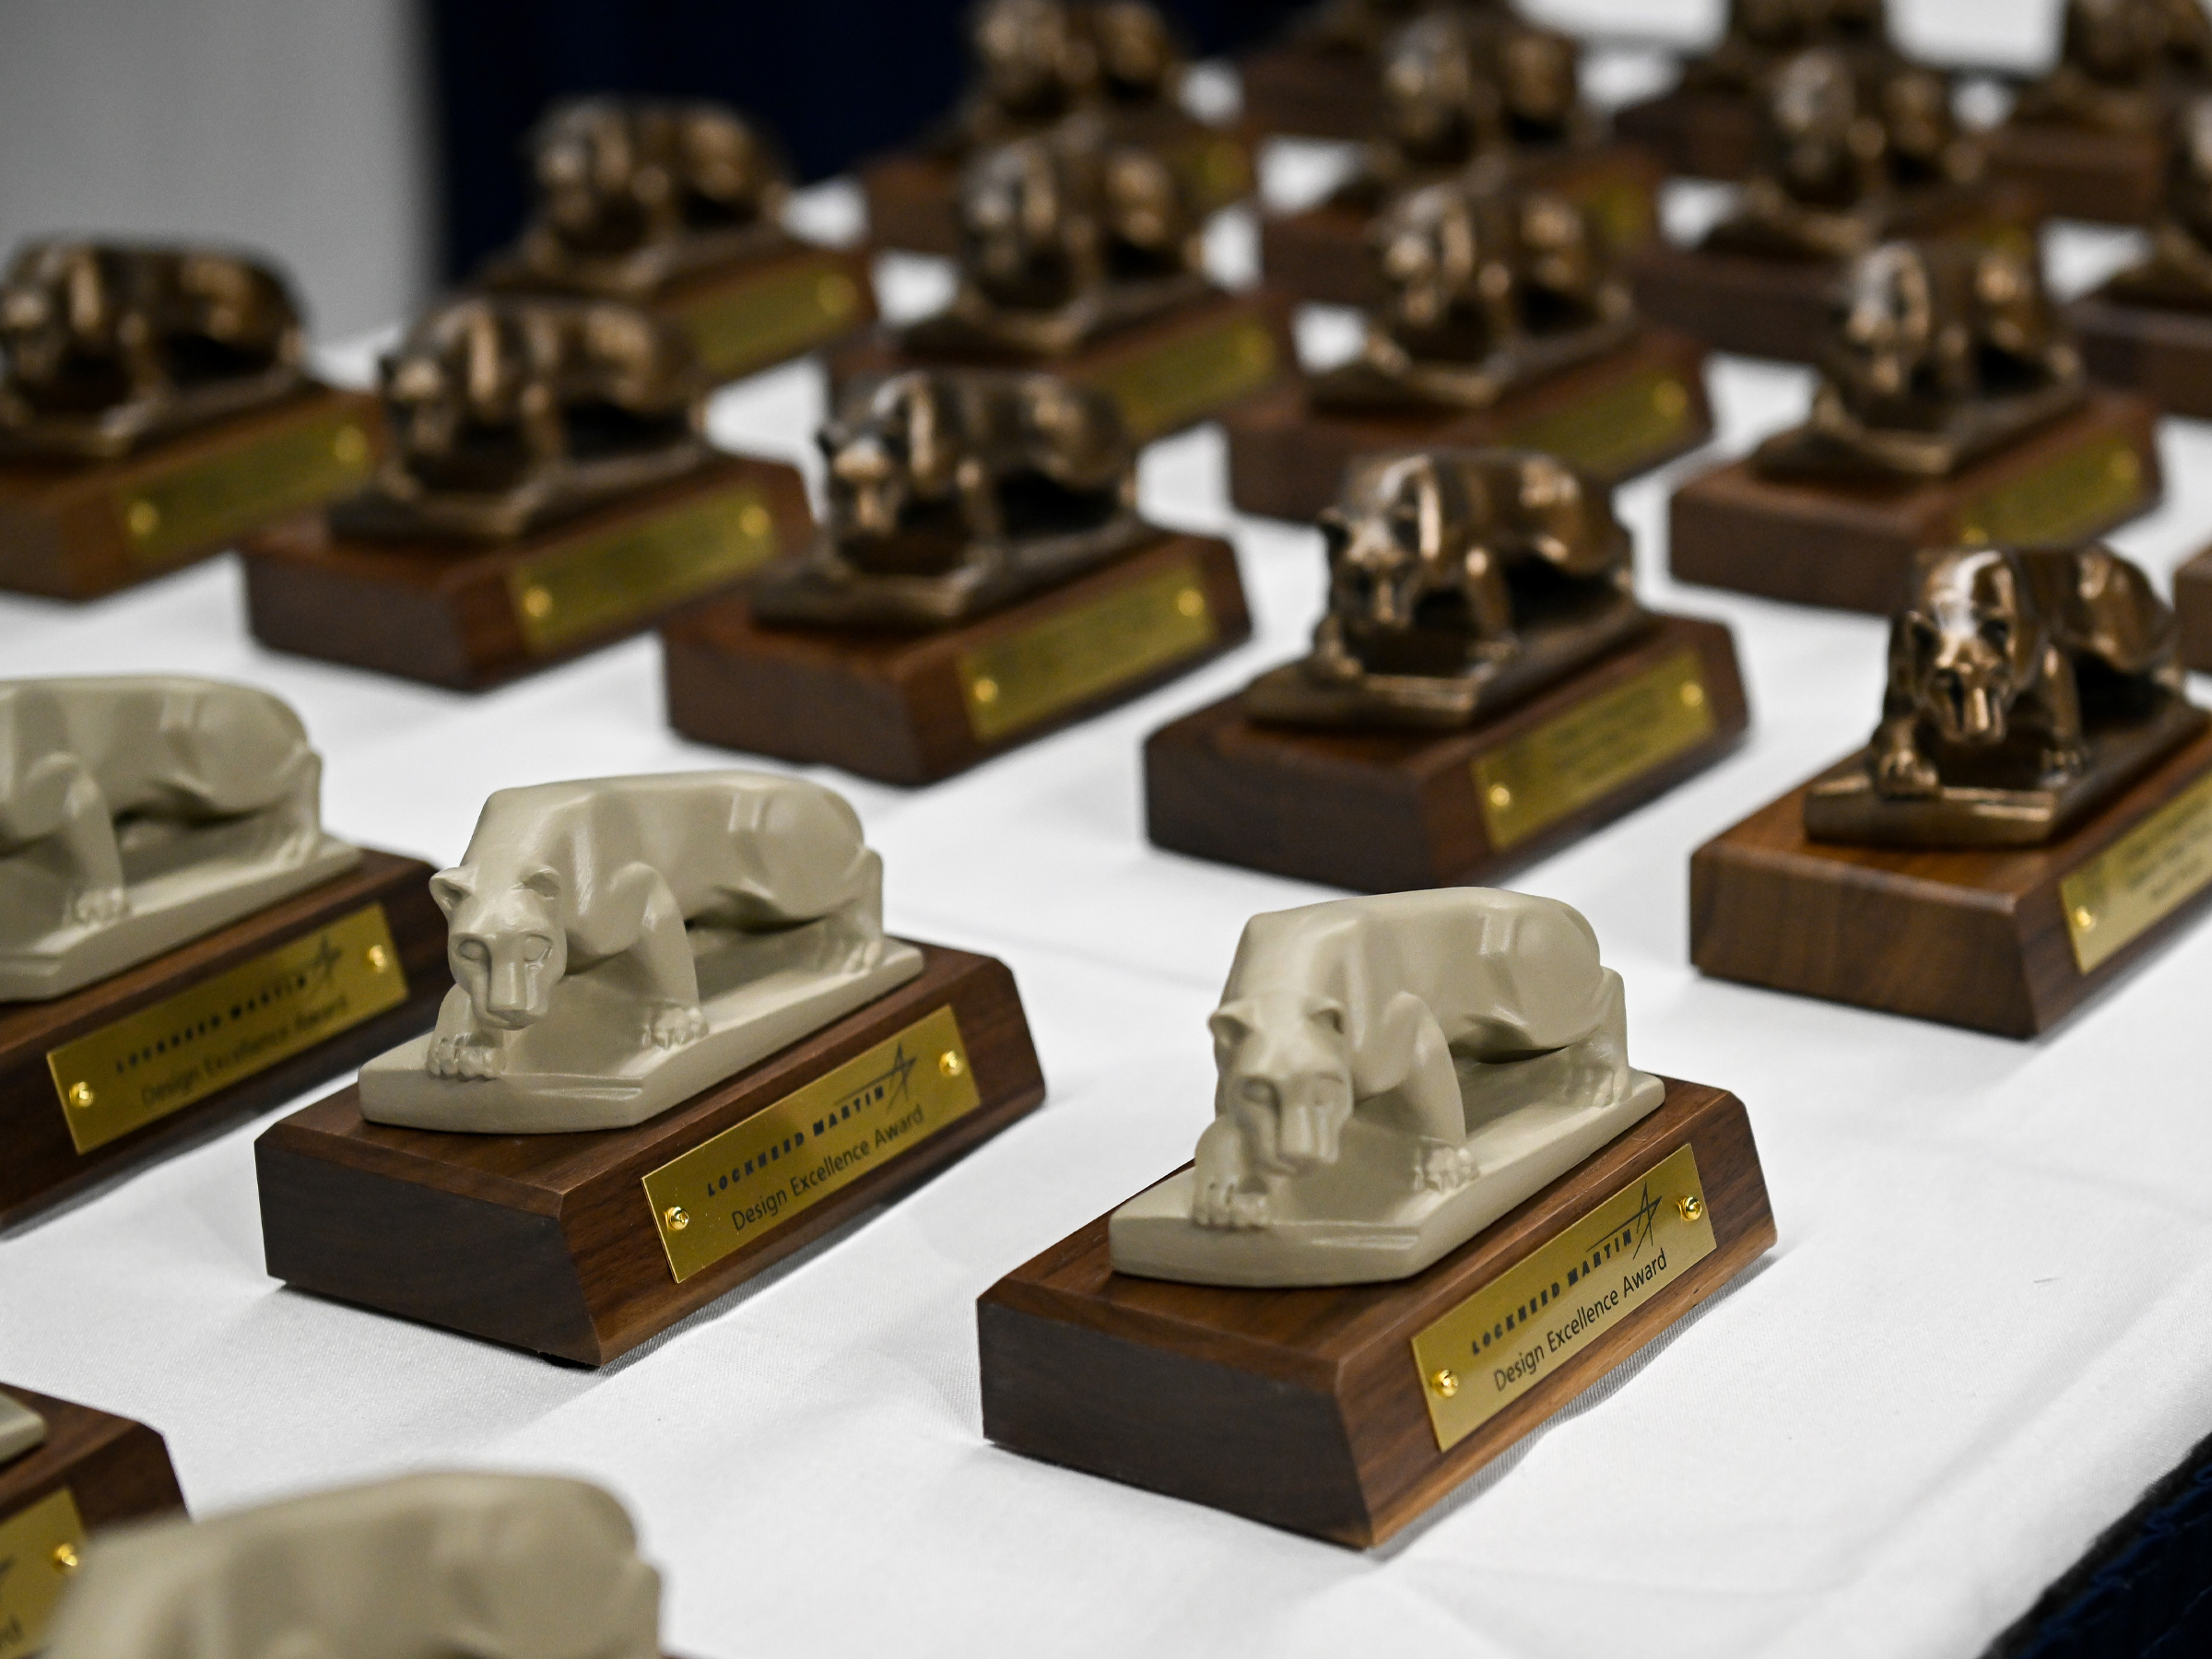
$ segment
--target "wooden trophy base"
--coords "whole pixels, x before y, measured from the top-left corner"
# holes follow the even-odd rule
[[[2204,673],[2212,673],[2212,547],[2206,547],[2176,570],[2173,581],[2175,607],[2180,626],[2180,648],[2183,660],[2189,668]]]
[[[1618,139],[1637,145],[1657,158],[1669,174],[1731,182],[1747,178],[1756,164],[1760,144],[1760,123],[1756,102],[1747,95],[1677,89],[1619,108],[1613,116],[1613,130]]]
[[[2077,410],[1948,478],[1930,481],[1776,481],[1759,477],[1747,459],[1702,475],[1684,486],[1671,500],[1669,567],[1678,580],[1800,603],[1889,616],[1905,598],[1915,557],[1922,549],[1979,544],[2035,545],[2088,540],[2152,509],[2163,492],[2151,405],[2140,397],[2099,392]]]
[[[2059,218],[2126,225],[2148,224],[2158,216],[2162,201],[2168,147],[2164,138],[2150,135],[2112,135],[2053,124],[2006,124],[1991,131],[1984,139],[1991,174],[2032,188],[2049,214]]]
[[[1373,218],[1359,205],[1334,198],[1295,214],[1263,217],[1261,223],[1261,264],[1268,286],[1307,302],[1369,307],[1380,302],[1384,291],[1367,237]],[[1611,144],[1588,150],[1533,153],[1520,167],[1528,181],[1553,189],[1594,215],[1613,247],[1626,253],[1649,244],[1657,234],[1657,192],[1665,178],[1661,168],[1640,148]]]
[[[353,1087],[277,1122],[255,1144],[267,1271],[299,1288],[592,1367],[617,1358],[863,1211],[902,1193],[1038,1106],[1045,1088],[1011,972],[993,959],[925,945],[920,977],[641,1125],[596,1133],[470,1135],[366,1123]]]
[[[157,442],[141,452],[115,461],[0,460],[0,589],[75,600],[98,597],[162,575],[224,549],[247,531],[307,512],[359,488],[371,475],[388,441],[377,396],[317,386],[273,406],[235,416]]]
[[[10,1655],[40,1652],[53,1616],[89,1535],[116,1524],[184,1513],[184,1502],[163,1438],[144,1424],[11,1384],[0,1391],[36,1414],[47,1424],[44,1441],[12,1461],[0,1463],[0,1561],[10,1569],[0,1573],[0,1641]]]
[[[950,359],[910,354],[885,330],[829,355],[831,400],[839,404],[854,380],[916,368],[961,366],[1044,370],[1096,387],[1115,396],[1133,437],[1141,444],[1213,418],[1295,373],[1298,359],[1290,329],[1290,301],[1281,295],[1261,291],[1211,296],[1162,316],[1117,330],[1064,357],[1013,356]]]
[[[719,455],[695,473],[501,544],[453,538],[388,539],[335,534],[325,515],[316,514],[252,537],[243,547],[249,621],[255,637],[276,649],[461,689],[476,689],[514,679],[654,626],[684,605],[740,582],[771,559],[803,548],[814,528],[801,475],[787,464]]]
[[[1466,729],[1450,734],[1346,732],[1259,724],[1246,717],[1239,696],[1209,705],[1155,732],[1145,745],[1147,833],[1154,844],[1199,857],[1361,891],[1382,892],[1487,882],[1559,849],[1712,764],[1741,737],[1748,717],[1730,630],[1717,623],[1665,615],[1650,632],[1535,698]]]
[[[1381,132],[1386,110],[1376,65],[1366,54],[1349,50],[1334,50],[1291,41],[1253,52],[1239,61],[1244,124],[1258,133],[1343,139],[1366,139]]]
[[[1159,540],[1077,579],[966,623],[922,633],[759,624],[741,597],[700,607],[663,629],[668,716],[676,729],[702,742],[903,784],[932,782],[1171,680],[1248,640],[1252,626],[1231,546],[1217,539],[1164,533]]]
[[[798,243],[776,253],[692,275],[669,285],[650,302],[649,309],[679,325],[689,337],[703,367],[716,383],[735,381],[830,344],[876,321],[877,313],[868,252]]]
[[[2100,382],[2141,394],[2171,414],[2200,418],[2212,418],[2212,310],[2200,312],[2122,301],[2100,289],[2065,307],[2065,316],[2078,342],[2087,371]]]
[[[1776,1229],[1743,1103],[1720,1088],[1669,1079],[1658,1111],[1423,1272],[1395,1283],[1290,1289],[1232,1288],[1146,1279],[1113,1272],[1103,1215],[1001,1280],[978,1300],[984,1433],[996,1443],[1032,1456],[1359,1548],[1383,1542],[1718,1290],[1776,1241]]]
[[[1650,329],[1618,350],[1513,390],[1489,407],[1477,410],[1362,414],[1314,408],[1307,382],[1293,382],[1226,414],[1231,500],[1243,512],[1308,522],[1337,500],[1346,466],[1359,455],[1441,445],[1506,446],[1554,453],[1610,487],[1706,442],[1712,429],[1704,378],[1705,348],[1685,335]]]
[[[165,1155],[212,1128],[267,1109],[429,1026],[449,985],[445,920],[429,895],[429,865],[368,849],[354,870],[86,988],[48,1001],[0,1004],[0,1230],[12,1227],[97,1182]]]
[[[2161,943],[2212,896],[2212,732],[2185,746],[2077,829],[2043,847],[2014,851],[1895,849],[1811,842],[1803,832],[1803,784],[1697,850],[1691,865],[1691,951],[1697,967],[1713,976],[2022,1039],[2041,1033]]]

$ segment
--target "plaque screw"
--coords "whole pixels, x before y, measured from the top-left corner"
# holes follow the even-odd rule
[[[1696,1194],[1690,1194],[1678,1199],[1677,1207],[1685,1221],[1694,1223],[1703,1218],[1706,1207],[1701,1198]]]
[[[1487,793],[1489,805],[1494,808],[1504,809],[1512,805],[1513,797],[1510,787],[1502,783],[1491,784]]]
[[[1688,708],[1695,709],[1702,706],[1706,700],[1703,688],[1694,681],[1682,685],[1679,693],[1680,700]]]
[[[1971,546],[1985,545],[1989,539],[1987,529],[1978,524],[1968,523],[1961,525],[1959,538],[1962,545]]]
[[[1669,420],[1679,418],[1687,411],[1688,401],[1688,394],[1678,382],[1669,380],[1655,387],[1653,394],[1653,403],[1657,412]]]
[[[1177,595],[1176,608],[1183,618],[1195,619],[1205,613],[1206,604],[1204,595],[1196,587],[1183,588]]]
[[[358,427],[349,424],[340,428],[333,439],[333,453],[335,459],[347,466],[357,465],[366,459],[368,453],[368,443],[365,436]]]
[[[1455,1395],[1460,1386],[1460,1381],[1455,1372],[1449,1369],[1440,1369],[1429,1378],[1430,1385],[1441,1397],[1450,1398]]]
[[[2076,907],[2072,913],[2072,920],[2077,929],[2085,932],[2093,928],[2096,924],[2095,913],[2086,906]]]
[[[975,702],[982,705],[993,704],[999,696],[1000,688],[995,680],[983,677],[974,681],[971,688],[971,695]]]
[[[740,531],[748,537],[760,538],[768,534],[771,525],[771,516],[766,508],[758,502],[749,502],[742,509],[738,516]]]
[[[554,609],[554,600],[548,590],[542,586],[533,586],[526,590],[523,597],[523,608],[532,618],[543,620]]]
[[[938,1064],[941,1072],[947,1078],[954,1078],[961,1076],[965,1069],[964,1063],[958,1052],[948,1050],[940,1054]]]
[[[131,502],[125,515],[128,528],[134,536],[143,539],[153,535],[159,527],[161,517],[159,508],[150,500],[139,499]]]
[[[664,1220],[669,1231],[683,1231],[689,1224],[690,1218],[685,1209],[677,1206],[671,1206],[664,1211]]]
[[[390,955],[382,945],[372,945],[367,949],[366,958],[369,966],[372,971],[379,973],[385,971],[390,962]]]
[[[80,1080],[70,1087],[67,1097],[70,1105],[80,1110],[88,1109],[94,1103],[95,1093],[88,1084]]]
[[[71,1544],[65,1542],[54,1547],[52,1557],[55,1569],[64,1575],[74,1573],[79,1566],[79,1559],[76,1549]]]

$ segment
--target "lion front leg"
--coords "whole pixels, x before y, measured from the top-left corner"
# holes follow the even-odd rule
[[[2015,705],[2014,719],[2032,729],[2041,729],[2041,782],[2045,787],[2062,787],[2086,770],[2089,758],[2072,661],[2055,643],[2046,646],[2037,682]]]
[[[1241,1130],[1231,1113],[1218,1116],[1200,1135],[1194,1158],[1191,1220],[1199,1227],[1225,1230],[1253,1230],[1266,1228],[1273,1219],[1271,1196],[1265,1182],[1251,1167]]]
[[[428,1075],[452,1080],[481,1080],[498,1077],[506,1070],[505,1033],[483,1029],[477,1021],[474,1003],[465,990],[456,984],[443,998],[424,1065]]]

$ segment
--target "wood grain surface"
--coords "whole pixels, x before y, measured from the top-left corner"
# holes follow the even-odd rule
[[[2190,668],[2202,672],[2212,672],[2212,547],[2197,553],[2177,569],[2174,577],[2174,602],[2181,628],[2181,651],[2183,661]]]
[[[2157,307],[2119,300],[2102,288],[2065,307],[2065,323],[2074,332],[2089,374],[2100,382],[2145,395],[2171,414],[2201,418],[2212,418],[2212,312]]]
[[[1616,137],[1638,145],[1656,157],[1670,174],[1732,182],[1749,176],[1759,148],[1759,120],[1755,101],[1747,94],[1676,89],[1618,108],[1612,119]]]
[[[1352,52],[1326,50],[1294,41],[1264,48],[1241,57],[1239,70],[1244,122],[1257,133],[1364,140],[1382,131],[1384,110],[1377,68],[1365,55]]]
[[[162,1436],[144,1424],[11,1384],[0,1384],[0,1390],[46,1420],[46,1441],[15,1461],[0,1465],[0,1521],[6,1521],[61,1487],[69,1488],[88,1535],[119,1523],[184,1511],[184,1502]]]
[[[2161,135],[2107,134],[2065,126],[2006,123],[1990,132],[1984,140],[1992,175],[2017,182],[2037,192],[2050,214],[2061,218],[2125,225],[2147,224],[2156,217],[2161,202],[2168,146]]]

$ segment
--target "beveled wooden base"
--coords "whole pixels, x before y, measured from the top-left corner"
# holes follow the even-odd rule
[[[1666,1100],[1652,1115],[1421,1274],[1397,1283],[1282,1290],[1229,1288],[1144,1279],[1112,1272],[1104,1215],[998,1281],[978,1302],[983,1426],[990,1440],[1017,1452],[1345,1545],[1380,1545],[1714,1293],[1775,1242],[1776,1230],[1748,1119],[1736,1097],[1709,1086],[1668,1080]],[[1693,1149],[1715,1248],[1595,1336],[1570,1349],[1548,1373],[1445,1451],[1440,1448],[1411,1339],[1686,1146]],[[1457,1388],[1494,1388],[1489,1366],[1475,1360]],[[1524,1340],[1547,1343],[1548,1327]]]
[[[1916,554],[1922,549],[1983,542],[2011,545],[2071,542],[2094,537],[2152,509],[2163,492],[2151,405],[2138,396],[2097,392],[2083,407],[1945,480],[1777,482],[1759,477],[1746,459],[1693,478],[1674,496],[1670,508],[1669,571],[1680,580],[1800,603],[1889,615],[1902,603]]]
[[[1359,456],[1394,450],[1444,445],[1503,445],[1555,453],[1606,485],[1616,484],[1703,444],[1712,432],[1704,377],[1705,348],[1684,335],[1648,329],[1622,349],[1514,390],[1490,406],[1480,410],[1361,414],[1315,408],[1306,382],[1293,382],[1222,416],[1229,441],[1230,500],[1243,512],[1307,522],[1338,499],[1346,465]]]
[[[1811,842],[1804,834],[1802,784],[1699,849],[1691,861],[1691,958],[1712,976],[2024,1039],[2043,1031],[2166,940],[2212,898],[2212,732],[2188,744],[2075,831],[2042,848],[2016,851],[1912,851]]]
[[[1296,373],[1297,356],[1290,330],[1290,303],[1285,297],[1264,291],[1216,295],[1157,318],[1115,331],[1076,351],[1054,359],[1020,355],[960,358],[957,365],[1041,369],[1095,386],[1115,396],[1133,436],[1144,443],[1215,417]],[[840,402],[854,379],[955,361],[904,352],[888,331],[881,330],[828,356],[832,400]]]
[[[1990,131],[1985,141],[1991,173],[2031,187],[2042,200],[2046,211],[2055,217],[2124,225],[2147,224],[2156,218],[2161,202],[2168,146],[2156,135],[2110,135],[2053,125],[2005,124]]]
[[[316,387],[277,405],[170,438],[122,460],[71,462],[0,459],[0,589],[77,600],[98,597],[169,572],[224,549],[250,530],[304,512],[361,487],[388,442],[379,400],[374,394]]]
[[[429,865],[369,849],[354,870],[132,969],[52,1001],[0,1004],[0,1230],[11,1228],[93,1183],[159,1159],[213,1128],[263,1111],[429,1026],[450,982],[444,919],[429,895]],[[258,1068],[251,1058],[229,1064],[235,1080],[80,1153],[78,1138],[98,1139],[100,1119],[85,1120],[73,1133],[71,1113],[83,1110],[65,1102],[47,1057],[52,1052],[316,935],[371,907],[381,907],[405,978],[406,1000],[347,1027],[344,1009],[323,1014],[322,982],[276,991],[335,1029],[312,1047]],[[225,1055],[226,1040],[187,1030],[160,1063],[162,1083]]]
[[[830,344],[876,321],[877,312],[869,252],[799,243],[773,253],[692,275],[668,286],[648,308],[677,324],[691,339],[702,365],[716,382],[733,382]]]
[[[461,689],[476,689],[514,679],[653,627],[687,603],[740,582],[764,562],[804,547],[814,528],[802,477],[790,465],[719,455],[699,472],[503,544],[446,538],[391,540],[335,533],[324,514],[316,514],[249,538],[242,548],[250,627],[259,641],[276,649]]]
[[[1358,890],[1380,892],[1489,881],[1568,844],[1717,761],[1743,735],[1748,717],[1731,634],[1722,624],[1668,615],[1653,631],[1528,701],[1457,733],[1355,733],[1264,725],[1248,719],[1237,696],[1211,704],[1155,732],[1145,744],[1147,833],[1154,844],[1203,858]]]
[[[2101,288],[2065,308],[2066,321],[2076,335],[2088,372],[2102,383],[2139,393],[2171,414],[2204,418],[2212,418],[2212,310],[2200,312],[2133,303],[2113,299]]]
[[[2180,626],[2180,650],[2185,665],[2199,672],[2212,673],[2212,547],[2206,547],[2178,568],[2173,578],[2174,603]]]
[[[669,721],[678,731],[703,742],[910,785],[934,782],[1175,678],[1248,639],[1251,622],[1231,546],[1221,540],[1163,533],[1160,539],[1078,579],[963,625],[926,633],[760,625],[741,597],[702,606],[663,629]]]
[[[992,959],[926,945],[922,976],[657,1118],[632,1128],[570,1135],[481,1135],[408,1129],[364,1122],[352,1087],[277,1122],[255,1144],[267,1271],[299,1288],[593,1367],[617,1358],[869,1207],[899,1195],[1039,1105],[1045,1089],[1017,989],[1006,967]],[[756,1236],[677,1280],[643,1181],[648,1174],[759,1112],[948,1006],[980,1100],[970,1111],[902,1145],[876,1129],[879,1160],[806,1207],[754,1222]],[[863,1102],[877,1113],[903,1107],[903,1073]],[[791,1171],[798,1178],[808,1159],[794,1150]]]
[[[1298,213],[1262,217],[1261,264],[1268,286],[1309,302],[1370,307],[1382,298],[1382,287],[1367,238],[1372,218],[1362,206],[1335,198]],[[1656,194],[1665,175],[1657,163],[1639,147],[1610,144],[1583,151],[1532,152],[1520,167],[1528,179],[1557,191],[1593,214],[1613,245],[1624,253],[1645,246],[1657,233]]]
[[[1294,41],[1253,51],[1238,62],[1245,124],[1262,134],[1283,134],[1328,138],[1365,139],[1382,131],[1385,111],[1377,66],[1362,53],[1322,49]]]
[[[1759,146],[1759,116],[1752,98],[1718,91],[1695,91],[1677,88],[1619,108],[1612,116],[1615,136],[1650,151],[1672,174],[1731,182],[1747,178],[1756,162]]]

